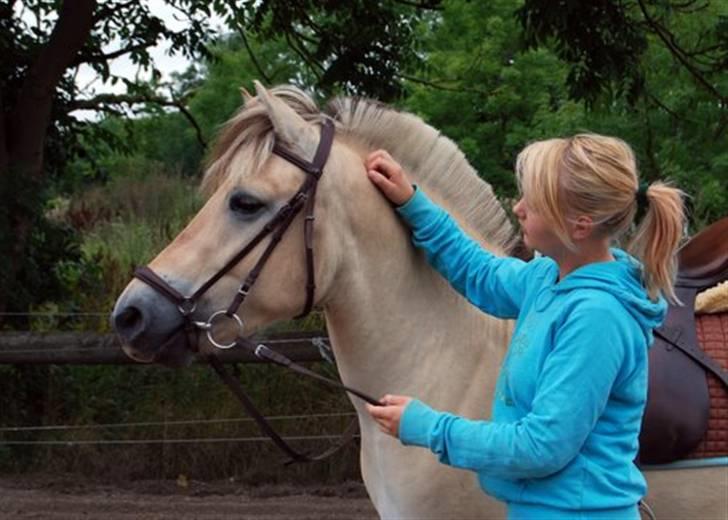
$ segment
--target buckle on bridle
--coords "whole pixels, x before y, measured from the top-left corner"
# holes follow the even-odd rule
[[[196,309],[196,303],[193,299],[186,298],[180,302],[180,303],[177,307],[181,314],[186,317],[192,314]]]
[[[235,314],[230,315],[223,309],[212,314],[207,321],[208,322],[199,327],[206,331],[206,335],[211,344],[220,349],[230,349],[236,345],[236,339],[229,343],[222,343],[215,340],[213,322],[221,316],[223,316],[234,321],[238,327],[238,334],[235,336],[241,336],[244,329],[244,325],[242,319]]]

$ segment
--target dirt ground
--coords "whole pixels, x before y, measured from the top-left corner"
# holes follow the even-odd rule
[[[102,484],[65,477],[44,476],[0,477],[0,519],[93,519],[110,520],[133,519],[137,520],[175,519],[233,519],[278,520],[287,519],[330,520],[337,519],[367,520],[378,518],[361,483],[350,482],[332,486],[313,486],[269,485],[254,487],[228,482],[144,481],[120,484]]]

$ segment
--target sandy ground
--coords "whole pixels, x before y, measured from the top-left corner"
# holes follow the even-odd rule
[[[209,483],[144,481],[125,484],[102,484],[91,482],[80,482],[67,477],[25,476],[17,478],[0,477],[0,519],[94,519],[109,520],[132,519],[146,520],[157,519],[287,519],[330,520],[337,519],[368,520],[378,518],[361,483],[354,482],[331,486],[292,486],[288,485],[252,487],[226,482]]]

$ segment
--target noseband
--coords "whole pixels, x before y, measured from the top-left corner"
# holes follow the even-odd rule
[[[307,272],[306,298],[303,311],[296,319],[308,315],[313,307],[315,291],[315,275],[313,249],[313,233],[315,198],[318,183],[331,150],[334,134],[334,124],[326,118],[321,129],[321,137],[313,160],[308,162],[276,143],[273,149],[274,153],[303,170],[307,175],[299,190],[247,244],[216,273],[205,282],[190,296],[183,295],[147,266],[135,269],[134,276],[148,285],[175,304],[184,319],[183,327],[187,333],[187,347],[194,351],[196,343],[189,338],[199,330],[205,330],[209,341],[218,348],[225,349],[239,346],[251,350],[258,358],[283,366],[296,372],[316,379],[330,386],[344,390],[374,405],[381,405],[377,400],[357,390],[325,377],[295,363],[264,345],[257,345],[242,336],[244,326],[242,320],[236,313],[255,283],[265,264],[298,213],[305,207],[304,228],[304,241]],[[268,435],[279,448],[291,457],[290,462],[310,462],[324,459],[336,453],[353,439],[358,425],[355,419],[343,434],[337,444],[317,455],[302,454],[291,447],[278,435],[265,418],[256,408],[241,386],[239,380],[230,375],[216,356],[210,354],[207,360],[262,430]],[[271,237],[267,246],[239,288],[227,309],[216,311],[205,322],[193,321],[192,316],[202,295],[245,257],[270,233]],[[231,343],[225,343],[215,340],[213,324],[220,318],[230,319],[237,323],[239,334]]]
[[[304,228],[304,241],[307,270],[306,300],[303,310],[296,318],[302,318],[309,314],[313,306],[315,291],[315,274],[313,248],[313,233],[315,198],[318,183],[331,150],[335,130],[332,121],[326,118],[321,129],[321,137],[313,159],[310,163],[276,143],[272,152],[303,170],[307,175],[299,190],[285,203],[268,223],[232,258],[217,272],[204,283],[190,296],[184,296],[146,265],[135,270],[134,276],[147,284],[176,305],[184,319],[188,330],[201,329],[205,330],[209,341],[217,347],[225,349],[235,346],[237,342],[223,343],[214,338],[214,322],[226,318],[234,321],[242,334],[244,323],[236,313],[254,285],[263,268],[297,214],[305,207]],[[192,321],[191,315],[195,312],[199,298],[243,259],[268,235],[271,235],[270,241],[258,260],[241,285],[227,309],[214,312],[206,322]]]

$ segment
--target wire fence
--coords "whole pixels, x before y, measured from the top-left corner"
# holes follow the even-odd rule
[[[124,428],[203,424],[235,423],[250,422],[255,420],[251,418],[222,418],[220,419],[197,419],[162,421],[132,422],[128,423],[89,424],[75,425],[56,425],[34,426],[22,426],[0,427],[0,432],[56,431],[86,429],[101,429]],[[297,420],[304,419],[312,419],[334,417],[352,417],[356,415],[354,412],[338,412],[334,413],[303,414],[271,416],[265,417],[269,421]]]
[[[273,442],[270,437],[252,437],[214,438],[191,438],[169,439],[129,439],[107,440],[51,440],[29,441],[0,441],[0,446],[6,445],[10,446],[17,445],[73,446],[84,445],[129,445],[152,444],[191,444],[214,443],[234,443],[257,442]],[[324,435],[315,435],[281,436],[285,441],[309,441],[332,440],[340,439],[341,435],[335,434],[326,434]],[[360,434],[355,434],[352,438],[359,438]]]
[[[121,343],[117,335],[109,333],[74,331],[42,332],[25,331],[0,331],[0,364],[59,364],[82,365],[133,365],[138,363],[123,352]],[[314,331],[272,332],[254,336],[254,341],[263,342],[295,361],[315,362],[324,360],[333,361],[326,331]],[[225,363],[238,362],[246,363],[250,362],[257,363],[262,361],[247,349],[230,349],[217,352],[218,359]],[[202,363],[207,361],[204,356],[197,355],[193,357],[194,362]]]
[[[186,438],[182,436],[160,438],[70,439],[41,439],[31,440],[12,438],[14,434],[44,434],[54,432],[71,432],[121,430],[135,428],[165,427],[165,431],[170,427],[253,423],[254,419],[247,417],[228,418],[164,420],[113,423],[0,426],[0,448],[14,446],[54,446],[63,447],[105,445],[169,445],[225,443],[270,443],[270,438],[260,435]],[[84,341],[76,341],[76,335],[85,333],[57,333],[47,336],[22,331],[12,332],[2,335],[0,363],[10,355],[21,355],[21,360],[30,361],[32,357],[23,357],[34,354],[46,355],[50,352],[73,352],[82,356],[91,355],[91,361],[94,365],[94,353],[108,353],[109,347],[104,341],[104,335],[88,338],[84,336]],[[280,415],[265,417],[271,422],[337,419],[345,418],[354,419],[357,415],[352,411]],[[300,343],[310,347],[312,342],[327,342],[328,338],[320,332],[310,333],[294,333],[284,338],[270,337],[266,339],[283,347],[290,347]],[[108,316],[108,313],[38,312],[16,313],[0,313],[0,316],[34,317],[69,316],[87,317],[92,316]],[[317,434],[305,434],[282,436],[286,441],[296,442],[331,441],[340,438],[340,434],[324,432]],[[40,343],[41,348],[32,348]],[[23,343],[25,336],[30,339]],[[50,361],[44,356],[43,362]]]
[[[40,311],[36,312],[0,312],[0,317],[102,317],[111,315],[111,311],[103,312],[45,312]]]
[[[0,446],[32,446],[36,445],[51,446],[111,445],[168,444],[233,443],[270,442],[271,438],[260,436],[250,436],[248,437],[209,437],[185,438],[118,439],[49,440],[12,440],[0,439]],[[255,421],[251,418],[223,418],[221,419],[198,419],[97,424],[67,425],[23,426],[0,427],[0,433],[38,432],[84,430],[101,430],[127,428],[213,424],[248,423]],[[265,418],[270,422],[290,420],[305,420],[314,419],[356,417],[355,412],[335,412],[331,413],[302,414],[271,416]],[[316,441],[337,439],[341,436],[337,434],[321,434],[317,435],[301,435],[281,436],[285,441]]]

